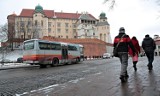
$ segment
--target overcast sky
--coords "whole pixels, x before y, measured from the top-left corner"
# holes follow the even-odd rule
[[[30,9],[34,9],[36,5],[40,4],[43,8],[44,9],[53,10],[57,12],[62,12],[60,11],[71,13],[75,13],[78,11],[79,13],[83,12],[87,12],[91,14],[98,19],[101,12],[105,12],[108,19],[108,21],[110,25],[110,30],[112,41],[114,38],[118,33],[118,31],[121,26],[125,28],[126,30],[126,34],[130,35],[130,37],[135,36],[137,37],[140,42],[142,41],[145,35],[145,34],[149,34],[152,38],[155,34],[160,35],[160,20],[159,15],[160,17],[159,9],[160,9],[157,5],[156,0],[116,0],[116,5],[115,5],[113,10],[109,10],[108,5],[110,4],[108,3],[103,4],[104,0],[1,0],[0,7],[0,14],[1,12],[0,19],[0,25],[5,24],[7,21],[7,16],[13,13],[14,12],[18,15],[20,14],[21,10],[25,8]]]

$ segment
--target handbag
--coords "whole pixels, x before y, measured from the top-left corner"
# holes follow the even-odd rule
[[[121,38],[116,46],[113,51],[113,55],[116,57],[119,57],[118,52],[118,50],[117,50],[120,43],[120,42],[124,36],[125,34],[121,37]]]

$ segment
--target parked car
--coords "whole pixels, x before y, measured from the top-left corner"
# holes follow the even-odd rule
[[[23,59],[24,58],[21,57],[17,58],[17,63],[23,63]]]
[[[111,56],[111,54],[109,53],[104,53],[102,57],[104,59],[110,58]]]

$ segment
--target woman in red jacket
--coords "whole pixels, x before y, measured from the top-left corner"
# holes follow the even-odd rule
[[[134,35],[131,40],[136,52],[136,54],[137,55],[133,56],[133,53],[130,47],[129,50],[129,54],[132,58],[134,70],[137,71],[137,69],[136,65],[138,61],[138,56],[140,52],[140,48],[139,43],[136,37]]]

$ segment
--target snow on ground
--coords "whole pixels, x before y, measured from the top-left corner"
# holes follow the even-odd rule
[[[23,51],[21,50],[16,50],[12,51],[6,54],[5,59],[5,60],[13,62],[17,61],[17,57],[18,58],[23,56]],[[0,61],[2,61],[2,54],[0,54]]]
[[[20,63],[14,63],[18,60],[16,59],[23,56],[23,51],[21,50],[14,50],[16,51],[12,51],[8,53],[7,54],[4,59],[4,61],[9,62],[14,62],[12,63],[0,63],[0,68],[8,68],[22,66],[26,66],[27,65],[28,66],[30,64]],[[0,61],[2,61],[2,54],[0,54]]]

